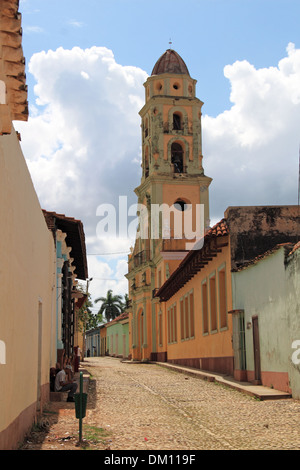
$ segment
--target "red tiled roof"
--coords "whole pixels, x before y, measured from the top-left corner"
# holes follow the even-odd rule
[[[108,326],[123,320],[127,320],[125,319],[129,318],[129,314],[125,312],[121,314],[117,317],[104,325],[107,326]]]
[[[224,236],[229,235],[229,229],[225,218],[222,219],[222,220],[217,223],[211,228],[208,230],[204,237],[204,242],[203,244],[203,239],[196,243],[191,253],[197,248],[197,245],[203,245],[210,239]],[[183,263],[187,258],[187,257],[181,262]]]
[[[53,211],[49,211],[42,209],[43,212],[48,226],[48,228],[53,228],[53,222],[55,218],[63,219],[70,222],[77,223],[83,223],[78,219],[76,219],[72,217],[69,217],[64,214],[57,213]]]
[[[212,236],[211,237],[217,236],[215,237],[227,235],[229,234],[229,232],[226,220],[224,217],[221,221],[216,224],[210,229],[208,231],[206,235],[206,237]]]

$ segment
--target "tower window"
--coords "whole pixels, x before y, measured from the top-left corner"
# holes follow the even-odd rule
[[[183,200],[179,200],[181,199],[177,200],[174,204],[174,207],[178,210],[183,212],[184,211],[186,210],[187,203]]]
[[[144,129],[145,138],[147,138],[149,132],[148,129],[148,120],[146,117]]]
[[[174,172],[177,173],[183,173],[183,150],[180,144],[176,143],[173,143],[171,147],[171,162],[174,166]]]
[[[181,115],[177,113],[174,113],[173,116],[173,129],[176,130],[181,130],[182,126],[181,125]]]

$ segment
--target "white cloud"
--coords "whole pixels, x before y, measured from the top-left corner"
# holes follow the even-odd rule
[[[41,27],[37,26],[28,26],[24,27],[24,33],[28,34],[35,33],[40,34],[38,33],[43,33],[44,31],[45,30]]]
[[[77,27],[75,28],[80,28],[84,26],[84,23],[78,21],[73,19],[70,19],[68,23],[72,26]]]
[[[22,134],[22,146],[42,205],[50,210],[64,211],[78,217],[95,217],[97,205],[104,203],[116,203],[118,194],[133,197],[133,188],[140,180],[140,167],[137,163],[140,155],[140,122],[138,112],[143,105],[144,89],[142,85],[147,76],[145,72],[135,67],[124,67],[116,63],[112,52],[105,48],[95,47],[84,50],[77,47],[70,50],[60,48],[55,51],[42,52],[34,55],[30,60],[29,69],[36,81],[35,91],[36,101],[28,123],[17,125]],[[94,218],[93,223],[96,229]]]
[[[297,204],[298,154],[300,138],[300,52],[292,43],[287,46],[287,56],[280,61],[277,67],[273,67],[257,69],[247,61],[238,61],[224,68],[224,75],[230,82],[232,107],[214,118],[203,116],[204,167],[206,174],[213,178],[210,197],[212,217],[220,217],[229,205]]]

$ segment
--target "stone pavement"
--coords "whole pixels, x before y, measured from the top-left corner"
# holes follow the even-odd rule
[[[96,395],[95,409],[87,417],[90,424],[104,428],[111,433],[110,450],[167,450],[274,449],[300,449],[300,402],[292,399],[261,401],[218,382],[208,382],[188,373],[182,373],[153,364],[145,364],[125,363],[116,358],[105,357],[101,358],[89,358],[84,365],[96,381]]]
[[[202,380],[191,371],[181,371],[156,364],[123,363],[120,359],[108,357],[87,358],[82,365],[90,375],[90,380],[88,404],[83,430],[83,438],[89,439],[88,432],[92,429],[101,433],[102,438],[91,442],[91,448],[99,450],[118,451],[143,450],[152,451],[238,450],[300,450],[300,402],[291,398],[261,400],[230,387],[218,380],[212,381]],[[50,449],[73,450],[79,449],[75,446],[78,421],[74,417],[74,403],[49,403],[59,413],[41,442],[36,445],[30,437],[23,448],[46,450]]]

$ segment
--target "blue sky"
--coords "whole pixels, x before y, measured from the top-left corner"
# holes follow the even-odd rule
[[[27,60],[36,52],[61,47],[68,49],[78,46],[84,49],[94,46],[104,46],[112,50],[118,63],[122,65],[133,65],[141,68],[150,74],[157,59],[168,47],[171,38],[173,48],[183,57],[188,66],[191,76],[198,80],[198,92],[205,103],[205,111],[213,116],[229,107],[229,85],[223,74],[223,69],[226,64],[245,59],[256,67],[265,67],[276,65],[284,53],[289,42],[293,42],[296,46],[300,47],[299,19],[300,15],[300,4],[298,0],[188,0],[184,2],[177,0],[112,0],[108,1],[96,0],[21,0],[20,6],[23,16],[24,39],[23,44]]]
[[[229,205],[297,204],[298,158],[300,138],[300,1],[293,0],[154,0],[150,2],[142,0],[50,0],[21,0],[19,9],[22,13],[23,47],[27,65],[27,81],[29,88],[30,117],[28,123],[16,123],[15,127],[21,131],[23,149],[42,207],[82,219],[85,226],[89,257],[89,274],[100,281],[91,283],[97,296],[103,295],[109,287],[123,294],[126,290],[126,257],[109,255],[95,257],[95,253],[129,252],[129,240],[100,240],[96,238],[97,208],[102,203],[117,204],[119,195],[127,195],[131,204],[135,201],[134,188],[140,183],[140,122],[138,113],[144,102],[143,84],[157,60],[170,46],[182,56],[192,77],[197,80],[197,97],[203,101],[203,163],[206,174],[213,178],[210,194],[210,212],[212,223],[220,219]]]

